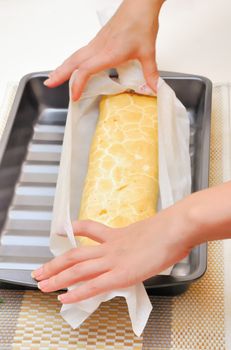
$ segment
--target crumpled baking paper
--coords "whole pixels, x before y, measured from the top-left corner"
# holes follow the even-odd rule
[[[60,255],[78,245],[72,229],[72,221],[77,219],[79,210],[84,181],[87,172],[88,158],[91,142],[97,122],[100,96],[120,93],[129,90],[142,94],[153,95],[152,91],[146,84],[139,61],[131,61],[117,68],[118,79],[112,79],[107,72],[100,72],[90,78],[80,98],[76,103],[70,100],[69,105],[57,184],[54,203],[50,239],[50,250],[56,256]],[[176,97],[174,91],[165,83],[163,79],[159,78],[157,95],[158,101],[158,122],[159,176],[160,208],[165,208],[171,205],[191,192],[191,174],[189,150],[189,119],[185,108]],[[73,328],[77,328],[98,308],[100,304],[117,296],[125,297],[134,333],[140,336],[147,322],[152,306],[143,284],[139,283],[137,285],[96,296],[83,301],[70,304],[62,304],[60,314]],[[75,71],[70,80],[70,88],[74,77],[78,78],[78,71]],[[71,290],[78,287],[79,282],[67,288]],[[161,273],[162,274],[170,274],[172,267]]]

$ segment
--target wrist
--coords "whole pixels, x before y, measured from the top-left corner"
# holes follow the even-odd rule
[[[169,240],[173,246],[181,245],[183,249],[188,252],[198,244],[202,243],[202,237],[201,233],[204,229],[204,225],[199,216],[195,208],[193,201],[191,200],[193,195],[191,195],[178,202],[174,205],[166,209],[166,215],[168,212],[169,220],[168,227],[167,229],[169,233]]]
[[[209,240],[209,234],[212,229],[211,223],[209,219],[211,213],[203,211],[203,203],[201,206],[201,201],[203,201],[201,194],[203,195],[203,191],[199,191],[192,194],[180,201],[174,206],[177,212],[177,216],[180,223],[181,230],[178,231],[181,236],[181,240],[190,251],[194,247],[205,242]]]
[[[158,17],[161,7],[165,0],[124,0],[122,4],[121,3],[121,7],[127,8],[128,11],[130,16],[134,16],[133,15],[138,16],[141,21],[145,21],[146,23],[150,22],[152,25],[154,21],[158,19]]]
[[[189,250],[195,246],[208,241],[227,239],[231,237],[231,180],[229,182],[210,188],[193,193],[166,210],[172,210],[176,222],[175,226],[177,227],[176,233],[178,241],[185,245]]]
[[[170,207],[159,212],[155,215],[147,220],[145,224],[146,229],[145,236],[141,237],[150,245],[156,246],[159,242],[161,248],[160,263],[162,270],[179,261],[189,254],[191,250],[196,244],[193,240],[194,234],[196,227],[186,208],[185,204],[181,201]]]

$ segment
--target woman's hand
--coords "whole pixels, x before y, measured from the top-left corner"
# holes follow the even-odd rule
[[[231,237],[231,181],[218,186],[194,193],[170,207],[161,211],[153,217],[133,224],[123,228],[110,228],[94,221],[78,221],[73,224],[73,228],[76,235],[88,237],[99,242],[97,246],[85,246],[73,249],[43,265],[40,269],[33,271],[32,276],[40,281],[38,287],[44,292],[50,292],[70,286],[77,282],[85,282],[80,286],[59,296],[62,303],[71,303],[83,300],[105,292],[133,285],[159,273],[185,257],[194,246],[210,240],[226,239]]]
[[[73,228],[76,235],[88,237],[100,243],[94,246],[82,246],[78,248],[74,248],[64,254],[53,259],[42,266],[40,276],[38,272],[32,276],[39,281],[38,287],[44,292],[50,292],[65,288],[79,282],[84,282],[82,285],[66,293],[59,296],[59,300],[63,303],[72,303],[95,296],[95,295],[126,287],[133,285],[159,273],[186,256],[189,252],[191,246],[187,244],[187,231],[189,226],[191,230],[193,226],[190,224],[184,211],[184,206],[174,206],[162,211],[151,218],[144,220],[123,228],[110,228],[102,224],[91,221],[77,221],[73,223]]]
[[[43,83],[47,86],[52,88],[60,85],[69,79],[74,70],[78,69],[77,77],[73,83],[72,88],[72,99],[77,100],[80,96],[88,79],[91,75],[103,70],[117,66],[131,59],[138,59],[142,64],[144,75],[148,85],[156,92],[158,73],[155,56],[156,56],[155,47],[156,38],[158,30],[158,17],[161,6],[164,0],[124,0],[115,14],[99,32],[93,40],[87,45],[77,51],[72,55],[59,67],[50,74],[48,79]]]

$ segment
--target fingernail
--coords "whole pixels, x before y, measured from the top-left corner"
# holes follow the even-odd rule
[[[158,86],[158,82],[159,78],[155,79],[154,85],[155,83],[154,90],[154,91],[157,95]]]
[[[73,89],[71,89],[71,96],[70,97],[73,102],[76,100],[73,98],[75,98]]]
[[[47,79],[42,83],[46,86],[48,86],[51,80],[49,77],[48,79]]]
[[[47,280],[42,281],[38,283],[38,287],[39,289],[43,289],[43,288],[48,286],[49,282],[48,278]]]
[[[31,276],[32,278],[36,278],[40,276],[40,274],[41,276],[43,272],[43,268],[41,265],[41,267],[31,272]]]
[[[65,294],[60,294],[62,295],[58,295],[57,299],[61,302],[65,302],[66,298],[64,295]]]

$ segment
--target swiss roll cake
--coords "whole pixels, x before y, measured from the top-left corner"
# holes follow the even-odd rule
[[[99,105],[99,115],[89,154],[88,167],[82,194],[79,216],[78,220],[84,220],[88,219],[93,220],[114,228],[126,226],[130,224],[147,218],[154,215],[157,209],[158,195],[158,134],[157,101],[156,97],[141,95],[134,93],[127,92],[122,94],[103,96]],[[84,237],[78,237],[81,244],[93,244],[93,241]]]

